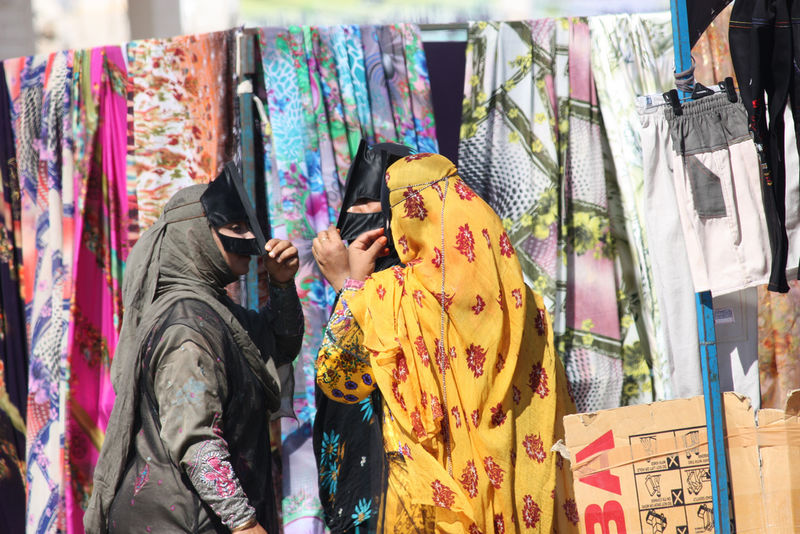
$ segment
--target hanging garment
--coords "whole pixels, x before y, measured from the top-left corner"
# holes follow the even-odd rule
[[[789,282],[790,291],[783,295],[768,291],[765,285],[758,288],[758,363],[760,378],[761,408],[785,409],[788,392],[800,388],[800,333],[800,282],[793,280]]]
[[[597,88],[599,103],[613,159],[614,174],[618,185],[627,238],[631,250],[637,291],[631,295],[632,300],[639,303],[642,321],[650,354],[653,394],[656,399],[673,398],[665,342],[661,328],[662,314],[658,310],[645,225],[642,159],[642,148],[634,99],[639,95],[665,91],[674,85],[673,72],[674,62],[670,16],[666,13],[650,15],[619,15],[591,17],[589,23],[592,40],[592,69]],[[698,361],[697,351],[692,361]]]
[[[233,159],[237,145],[233,107],[234,91],[232,85],[234,62],[233,30],[206,34],[136,41],[127,44],[128,73],[130,86],[129,103],[132,108],[129,129],[128,181],[130,195],[135,196],[138,213],[138,232],[144,231],[157,219],[165,202],[177,190],[195,183],[207,183],[217,176],[224,163]]]
[[[762,191],[772,253],[772,268],[769,284],[770,291],[785,292],[789,289],[785,272],[788,255],[788,241],[786,227],[786,177],[784,141],[784,111],[787,100],[791,95],[791,107],[795,120],[795,135],[800,141],[800,79],[797,75],[797,63],[800,58],[800,35],[796,30],[797,15],[800,11],[800,2],[793,0],[772,0],[764,1],[745,0],[734,3],[730,25],[730,43],[732,59],[740,84],[740,91],[749,116],[749,125],[759,152],[762,169]],[[797,181],[796,173],[790,180]]]
[[[739,103],[730,103],[725,94],[717,94],[696,101],[685,103],[681,115],[677,117],[669,106],[662,107],[663,114],[654,119],[668,122],[669,146],[665,156],[670,159],[677,206],[687,250],[695,292],[711,291],[714,296],[765,283],[769,279],[768,238],[763,206],[760,201],[760,178],[757,152],[748,131],[746,109]]]
[[[2,193],[0,197],[0,522],[11,532],[24,532],[25,516],[25,416],[28,374],[24,314],[21,293],[21,255],[19,186],[11,117],[10,100],[3,65],[0,61],[0,189]]]
[[[128,242],[128,217],[126,171],[126,150],[127,76],[122,50],[118,47],[106,47],[75,52],[73,95],[71,108],[75,149],[75,192],[73,289],[70,322],[68,361],[71,393],[68,406],[65,459],[70,471],[70,487],[66,494],[67,532],[83,533],[83,512],[91,496],[93,475],[109,416],[114,405],[114,394],[109,374],[111,359],[115,352],[122,319],[121,280]]]
[[[64,483],[68,481],[62,452],[65,436],[68,368],[66,362],[71,288],[73,191],[72,186],[72,151],[69,116],[72,58],[72,52],[61,52],[52,55],[22,58],[4,63],[12,101],[12,121],[15,137],[21,197],[21,219],[27,339],[29,350],[29,369],[27,411],[27,463],[26,472],[27,494],[27,532],[41,534],[65,531]]]
[[[294,407],[298,422],[284,421],[282,451],[284,482],[283,520],[286,532],[323,531],[322,513],[318,495],[318,475],[311,442],[311,423],[314,417],[314,360],[335,294],[324,282],[310,252],[311,242],[318,232],[336,221],[341,203],[341,188],[360,140],[401,142],[416,150],[436,150],[436,141],[425,58],[417,28],[408,24],[377,27],[338,26],[324,28],[308,27],[284,29],[266,28],[259,31],[268,123],[265,127],[264,145],[269,220],[273,236],[291,239],[299,251],[301,264],[296,279],[306,321],[306,334],[296,368],[296,389]],[[352,432],[358,432],[361,414],[354,412]]]
[[[765,226],[759,200],[757,165],[749,169],[745,156],[755,157],[755,148],[749,135],[743,105],[730,103],[725,94],[719,94],[683,105],[683,116],[676,116],[668,106],[662,106],[641,115],[646,225],[653,278],[661,315],[661,325],[672,392],[677,397],[689,397],[703,393],[696,314],[688,312],[696,308],[695,292],[711,289],[717,318],[717,352],[722,388],[748,395],[757,405],[759,394],[753,366],[756,350],[756,314],[755,291],[738,291],[764,283],[768,275]],[[699,277],[705,285],[692,284],[693,277]],[[730,235],[737,228],[742,234]]]
[[[500,215],[522,264],[528,283],[541,293],[553,318],[557,349],[564,362],[579,412],[612,407],[639,399],[650,392],[644,354],[626,302],[617,300],[624,287],[615,263],[619,259],[611,232],[609,198],[605,179],[602,129],[590,62],[591,43],[585,19],[546,20],[495,24],[477,23],[470,26],[464,109],[459,156],[464,178]]]

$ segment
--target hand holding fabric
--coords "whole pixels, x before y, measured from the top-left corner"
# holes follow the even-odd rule
[[[350,268],[347,248],[342,240],[338,231],[332,224],[328,229],[319,232],[312,242],[312,253],[319,267],[322,274],[331,285],[335,291],[339,292],[343,286],[344,282],[350,274]]]
[[[270,279],[280,283],[287,283],[293,279],[299,267],[299,261],[298,250],[290,241],[273,238],[267,242],[266,247],[268,254],[265,258],[266,267],[269,273]]]
[[[388,241],[384,235],[384,229],[378,227],[378,229],[367,231],[360,235],[352,242],[348,248],[348,256],[350,271],[350,279],[363,281],[374,272],[376,259],[387,254],[386,245]]]

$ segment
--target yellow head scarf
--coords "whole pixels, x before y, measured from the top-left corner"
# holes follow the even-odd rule
[[[552,335],[541,300],[526,289],[518,259],[498,216],[458,176],[452,162],[437,154],[422,154],[405,157],[390,167],[386,176],[392,213],[391,233],[404,266],[377,273],[367,279],[364,289],[347,298],[350,310],[364,331],[364,345],[371,353],[372,373],[399,430],[398,443],[386,447],[404,453],[416,502],[437,507],[437,530],[458,533],[471,528],[512,532],[523,526],[548,529],[553,519],[556,458],[549,448],[560,434],[559,393],[565,393],[563,372],[553,350]]]

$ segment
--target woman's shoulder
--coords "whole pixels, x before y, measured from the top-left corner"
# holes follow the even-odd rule
[[[151,343],[173,345],[179,345],[187,341],[192,341],[200,345],[213,344],[222,338],[227,328],[223,320],[215,309],[208,303],[199,299],[183,298],[175,301],[154,328]]]

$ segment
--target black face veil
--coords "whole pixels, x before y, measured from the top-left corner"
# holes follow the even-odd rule
[[[229,161],[217,178],[209,184],[208,188],[200,200],[205,212],[207,220],[215,229],[223,247],[228,252],[245,255],[265,255],[266,240],[260,227],[250,200],[245,191],[242,178],[235,163]],[[246,222],[255,237],[251,238],[238,238],[225,235],[217,231],[223,226],[233,222]]]
[[[342,206],[337,225],[343,240],[352,240],[365,231],[385,226],[383,212],[371,213],[349,213],[348,210],[360,201],[381,201],[381,190],[386,170],[390,165],[399,159],[411,154],[411,150],[406,146],[394,143],[381,143],[369,148],[363,139],[348,172]]]

